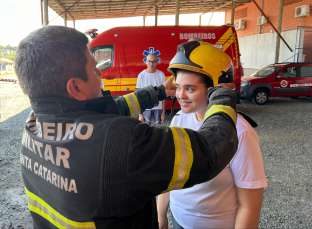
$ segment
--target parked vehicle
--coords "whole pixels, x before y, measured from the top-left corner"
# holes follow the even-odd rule
[[[240,88],[242,69],[240,62],[240,56],[236,32],[233,26],[225,25],[223,26],[154,26],[132,27],[117,27],[106,31],[95,37],[90,44],[90,49],[95,58],[98,63],[99,70],[101,70],[106,90],[110,90],[114,97],[129,93],[135,90],[138,74],[146,68],[146,56],[151,52],[155,53],[158,57],[159,63],[156,68],[163,72],[167,78],[171,75],[167,70],[170,61],[175,55],[179,44],[186,42],[193,37],[199,37],[205,42],[211,43],[229,55],[232,59],[234,70],[234,82],[236,86],[236,93],[239,102],[240,92]],[[170,109],[172,102],[170,97],[166,103],[166,109]],[[96,35],[96,28],[85,33]]]
[[[279,63],[270,65],[256,72],[250,76],[244,76],[241,81],[241,98],[252,98],[252,100],[255,104],[262,105],[267,102],[269,97],[286,97],[297,98],[300,96],[312,96],[312,63],[305,63]]]

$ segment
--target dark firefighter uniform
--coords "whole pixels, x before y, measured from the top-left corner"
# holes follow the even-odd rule
[[[158,102],[166,97],[163,85],[157,88],[158,98],[154,88],[150,86],[119,98],[116,102],[107,92],[102,98],[82,102],[73,99],[61,97],[49,97],[31,98],[32,112],[28,118],[22,138],[21,161],[21,168],[34,227],[39,229],[54,228],[158,228],[158,223],[155,202],[155,196],[170,190],[190,187],[214,178],[230,161],[237,149],[238,143],[235,124],[236,120],[235,97],[231,90],[224,88],[213,88],[208,91],[210,97],[205,122],[197,132],[187,129],[166,126],[152,127],[133,118],[123,116],[135,116],[148,108],[154,107]]]

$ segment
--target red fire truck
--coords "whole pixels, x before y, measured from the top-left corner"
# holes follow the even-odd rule
[[[234,79],[236,94],[239,102],[240,96],[240,91],[241,77],[244,73],[240,63],[240,55],[236,32],[233,26],[223,25],[225,26],[163,26],[117,27],[106,31],[95,37],[90,44],[90,49],[95,58],[98,63],[97,66],[103,75],[102,79],[105,85],[105,90],[110,90],[114,97],[129,93],[135,90],[138,74],[146,68],[146,56],[151,52],[155,53],[158,57],[159,63],[156,68],[163,72],[167,78],[171,75],[167,70],[170,61],[176,53],[178,45],[187,41],[193,37],[199,37],[205,42],[211,43],[229,55],[233,61],[234,73]],[[170,109],[173,100],[168,99],[166,102],[166,109]]]

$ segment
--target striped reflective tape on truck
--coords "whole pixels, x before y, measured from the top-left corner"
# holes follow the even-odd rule
[[[204,119],[205,120],[212,115],[218,112],[222,112],[227,114],[232,119],[236,126],[237,119],[237,115],[236,112],[232,107],[223,105],[213,105],[206,111]]]
[[[169,191],[178,189],[182,189],[187,181],[188,181],[190,173],[193,163],[193,152],[190,139],[188,134],[187,133],[183,128],[179,127],[169,127],[172,132],[174,142],[175,150],[175,157],[173,173],[172,178],[168,186],[167,190],[163,191],[162,193],[168,192]]]
[[[63,216],[55,210],[43,200],[39,197],[29,191],[28,191],[25,187],[28,200],[29,209],[33,212],[38,214],[47,220],[56,227],[59,228],[66,229],[64,228],[83,229],[96,229],[95,223],[93,222],[79,222],[73,221]]]
[[[124,97],[126,101],[130,112],[130,116],[133,117],[134,117],[141,113],[141,108],[138,100],[135,94],[133,93],[128,94],[123,96]]]
[[[236,70],[239,66],[238,67],[239,61],[238,44],[237,40],[236,35],[233,30],[232,27],[229,27],[229,28],[221,37],[215,44],[218,44],[223,46],[223,50],[224,52],[234,43],[235,54],[235,58],[231,58],[233,63],[233,68],[234,66],[234,60],[236,63]]]
[[[118,79],[121,82],[117,82],[117,79],[117,78],[113,80],[110,80],[102,79],[105,85],[105,90],[109,90],[112,92],[128,92],[135,91],[136,86],[137,82],[137,78],[122,78]],[[165,76],[166,80],[171,76]]]

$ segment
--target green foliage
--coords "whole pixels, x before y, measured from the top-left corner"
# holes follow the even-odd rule
[[[3,58],[8,59],[14,61],[15,59],[16,47],[6,46],[1,46],[0,44],[0,58]]]
[[[0,50],[3,49],[16,51],[17,47],[7,46],[1,46],[0,44]]]
[[[8,59],[12,61],[15,61],[15,56],[14,55],[10,55],[6,57]]]

